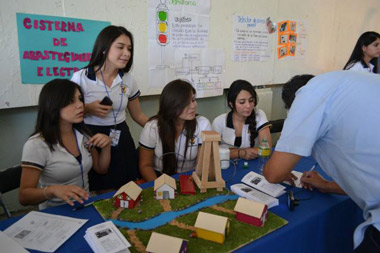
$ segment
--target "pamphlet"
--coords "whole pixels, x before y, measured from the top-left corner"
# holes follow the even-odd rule
[[[242,182],[254,188],[272,196],[273,197],[278,197],[285,193],[285,187],[279,184],[272,184],[270,183],[261,175],[251,171],[243,177]]]
[[[271,208],[278,205],[279,203],[278,199],[266,194],[246,185],[241,183],[239,184],[235,184],[231,186],[231,190],[236,194],[249,200],[251,200],[265,204],[270,208]]]
[[[34,211],[31,211],[18,221],[6,229],[4,233],[23,247],[29,249],[47,252],[54,252],[68,239],[84,224],[87,222],[87,219],[80,219]]]
[[[84,237],[87,242],[95,253],[126,253],[130,252],[128,249],[131,245],[111,221],[107,221],[91,227],[87,229]]]

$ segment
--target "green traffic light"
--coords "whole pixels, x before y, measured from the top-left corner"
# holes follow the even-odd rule
[[[164,11],[159,11],[158,14],[158,16],[161,21],[165,21],[167,18],[167,13]]]

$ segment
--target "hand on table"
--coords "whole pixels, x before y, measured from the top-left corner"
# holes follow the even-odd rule
[[[292,173],[290,173],[287,179],[283,180],[286,181],[290,183],[290,185],[295,186],[296,186],[295,184],[295,180],[299,179]]]
[[[73,200],[75,200],[82,204],[85,202],[82,200],[88,200],[89,196],[89,194],[82,188],[77,186],[69,185],[50,185],[46,190],[46,195],[49,196],[53,196],[57,198],[61,199],[67,203],[72,206],[74,206]]]
[[[257,148],[244,148],[246,149],[242,149],[238,150],[239,154],[240,154],[240,158],[247,160],[252,160],[258,157],[257,150]]]

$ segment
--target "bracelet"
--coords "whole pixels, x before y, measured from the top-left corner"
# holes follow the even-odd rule
[[[49,186],[45,186],[43,190],[43,194],[46,200],[47,200],[51,199],[47,196],[46,191],[48,187]]]

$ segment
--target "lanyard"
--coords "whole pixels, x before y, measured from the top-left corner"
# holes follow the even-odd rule
[[[112,106],[112,110],[114,121],[114,129],[116,129],[116,120],[121,108],[123,99],[123,93],[122,91],[123,81],[120,86],[121,96],[120,103],[116,113],[116,115],[114,110],[113,108]],[[107,94],[107,95],[110,99],[110,95],[107,88],[107,85],[106,85],[102,70],[100,70],[100,75],[101,73],[102,80],[104,84],[105,90]]]
[[[78,163],[80,167],[81,172],[82,186],[83,190],[85,188],[84,179],[84,169],[82,163],[82,157],[81,150],[80,150],[77,138],[76,131],[73,129],[74,134],[76,143],[78,150],[79,154],[78,157],[76,157],[65,147],[64,147],[68,153],[70,153],[75,159]]]

